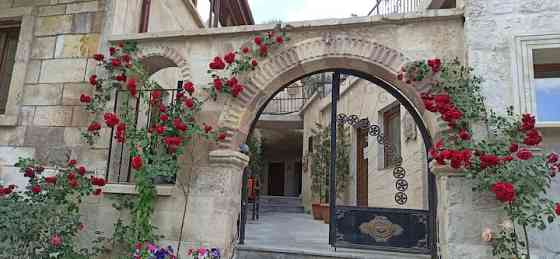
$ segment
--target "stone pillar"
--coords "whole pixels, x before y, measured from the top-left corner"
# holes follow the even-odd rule
[[[216,247],[220,249],[225,258],[230,258],[237,232],[237,221],[239,217],[241,197],[242,171],[249,161],[249,157],[237,151],[221,149],[209,152],[209,165],[192,173],[191,184],[188,200],[186,216],[184,222],[180,254],[184,254],[188,249],[201,246],[208,248]]]
[[[490,244],[485,242],[481,238],[481,233],[485,228],[489,228],[495,231],[504,218],[504,214],[503,210],[491,193],[480,193],[472,190],[472,182],[459,172],[448,167],[434,166],[432,172],[436,175],[437,179],[438,200],[437,211],[438,217],[439,253],[443,259],[457,259],[461,258],[478,259],[489,259],[493,258],[491,252],[492,248]]]

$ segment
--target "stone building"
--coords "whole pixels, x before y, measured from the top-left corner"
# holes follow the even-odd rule
[[[165,237],[162,242],[181,246],[182,251],[200,245],[220,247],[228,257],[235,249],[240,206],[242,170],[249,158],[237,150],[245,141],[260,110],[280,89],[305,76],[320,71],[343,68],[382,80],[406,99],[412,115],[421,119],[430,139],[417,137],[410,145],[433,140],[438,134],[435,118],[424,110],[418,91],[397,81],[396,74],[401,65],[411,60],[435,57],[457,58],[474,67],[486,80],[483,84],[487,104],[499,110],[512,104],[517,112],[535,112],[544,136],[544,149],[560,151],[558,103],[549,97],[559,96],[560,58],[560,2],[553,0],[422,0],[406,8],[392,7],[366,17],[298,22],[291,22],[288,29],[292,40],[270,57],[261,61],[258,69],[249,73],[247,87],[240,98],[223,100],[207,105],[201,115],[207,123],[228,129],[226,142],[217,145],[200,143],[194,151],[197,163],[184,159],[185,169],[177,174],[177,184],[159,184],[154,222]],[[197,1],[183,0],[150,1],[126,0],[0,0],[0,178],[3,184],[22,183],[14,164],[18,157],[33,157],[45,162],[64,163],[69,157],[77,159],[100,175],[111,178],[108,164],[110,131],[103,128],[103,141],[90,149],[80,138],[80,131],[89,121],[79,102],[80,93],[88,91],[87,80],[95,71],[95,63],[91,57],[95,52],[107,52],[109,44],[125,40],[136,40],[140,45],[139,58],[156,79],[169,86],[179,80],[190,80],[199,85],[205,85],[207,64],[211,58],[246,44],[251,35],[275,29],[277,25],[254,25],[247,1],[218,1],[211,9],[217,19],[206,25],[197,11]],[[490,246],[480,240],[481,229],[500,223],[499,205],[490,197],[474,193],[464,178],[448,176],[445,172],[437,172],[436,186],[419,186],[417,191],[433,198],[411,202],[411,207],[429,209],[435,235],[431,253],[446,258],[491,258]],[[133,182],[119,179],[105,186],[104,196],[90,198],[83,208],[85,224],[90,226],[82,238],[86,244],[96,229],[111,235],[113,223],[119,215],[111,206],[114,197],[135,194]],[[553,225],[545,232],[534,231],[531,246],[536,256],[555,259],[560,251],[557,245],[559,225]],[[430,256],[379,252],[376,258],[426,258]],[[369,183],[368,199],[385,191]],[[558,179],[549,193],[556,199],[560,198]],[[357,80],[354,87],[358,95],[361,82]],[[316,112],[314,121],[326,116]],[[405,121],[406,113],[400,112],[401,121]],[[422,160],[426,154],[414,152]],[[381,105],[391,103],[388,97]],[[311,104],[322,105],[317,99]],[[266,249],[263,253],[276,254]]]

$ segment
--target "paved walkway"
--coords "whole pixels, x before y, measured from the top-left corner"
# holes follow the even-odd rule
[[[327,250],[331,248],[328,244],[329,226],[322,221],[314,220],[311,215],[302,213],[265,213],[260,215],[260,219],[256,221],[248,220],[246,226],[246,233],[245,244],[253,246],[274,247],[276,248],[297,249]]]

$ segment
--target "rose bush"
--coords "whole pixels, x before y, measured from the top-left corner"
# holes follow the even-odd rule
[[[94,90],[92,97],[84,93],[81,99],[86,110],[92,113],[93,120],[82,134],[89,144],[93,144],[100,135],[102,123],[111,129],[117,142],[125,144],[130,152],[131,166],[138,195],[126,203],[132,214],[130,225],[119,219],[115,226],[114,241],[125,241],[131,249],[137,243],[155,242],[158,238],[151,223],[156,195],[154,178],[160,176],[175,176],[179,168],[177,158],[184,154],[185,148],[193,143],[195,139],[203,138],[212,141],[224,141],[229,137],[225,131],[200,122],[197,115],[209,99],[215,100],[223,94],[238,98],[246,88],[238,77],[243,73],[254,69],[258,64],[257,59],[267,56],[269,51],[289,39],[283,33],[269,32],[262,36],[257,36],[254,44],[249,44],[236,51],[231,51],[222,56],[215,56],[208,66],[209,85],[197,86],[192,82],[185,82],[173,97],[173,102],[167,104],[164,100],[164,88],[150,79],[141,62],[134,57],[138,46],[133,42],[124,42],[111,47],[108,56],[101,54],[93,55],[103,75],[92,75],[89,80]],[[146,112],[150,119],[148,127],[137,126],[138,111],[133,108],[138,102],[141,107],[149,107]],[[120,97],[119,107],[110,107],[109,103],[114,97],[116,92]]]
[[[78,166],[76,160],[70,160],[68,165],[47,170],[36,161],[32,159],[20,159],[16,165],[28,180],[28,185],[24,187],[19,187],[12,185],[5,187],[0,186],[0,258],[89,258],[99,253],[98,243],[103,240],[100,236],[90,248],[80,248],[77,244],[77,236],[88,227],[82,223],[79,212],[79,206],[88,195],[101,195],[101,187],[105,185],[105,179],[97,177],[83,166]]]
[[[535,127],[535,117],[530,114],[515,115],[511,106],[503,116],[487,109],[484,104],[484,99],[480,92],[481,79],[473,75],[471,68],[464,67],[457,61],[443,61],[438,58],[425,61],[415,61],[404,66],[398,75],[398,79],[412,86],[430,86],[430,90],[421,95],[426,110],[438,114],[441,122],[442,139],[438,140],[429,152],[436,164],[449,166],[466,173],[467,177],[474,180],[474,189],[483,192],[491,191],[504,206],[507,215],[513,222],[511,228],[503,228],[493,236],[485,232],[482,238],[493,240],[494,255],[504,258],[526,258],[530,257],[527,228],[545,229],[547,224],[554,222],[559,214],[559,203],[555,203],[547,198],[547,191],[550,187],[551,180],[560,168],[557,154],[545,155],[538,147],[542,140],[542,135]],[[471,138],[474,125],[484,125],[488,130],[488,135],[477,139]],[[516,231],[520,226],[523,231]]]

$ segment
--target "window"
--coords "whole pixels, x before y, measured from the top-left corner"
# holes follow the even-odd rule
[[[314,152],[314,148],[313,144],[314,146],[313,140],[313,136],[309,136],[311,137],[308,137],[308,153],[312,153]]]
[[[390,108],[383,112],[384,144],[383,154],[384,160],[384,164],[385,168],[389,168],[396,165],[401,155],[401,138],[400,115],[400,105],[396,105]]]
[[[10,85],[14,66],[18,40],[19,36],[19,23],[13,23],[11,24],[0,24],[0,114],[4,114],[6,109],[6,104],[7,104]]]
[[[544,34],[538,35],[515,36],[514,40],[513,57],[515,58],[513,62],[514,90],[514,103],[515,111],[519,113],[532,113],[536,115],[537,125],[555,127],[560,126],[560,114],[557,112],[560,108],[560,103],[556,101],[560,95],[560,34]]]
[[[535,92],[536,116],[539,122],[560,122],[560,102],[557,101],[560,100],[560,48],[545,48],[543,49],[533,49],[532,53],[533,55],[534,84]]]

